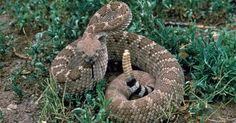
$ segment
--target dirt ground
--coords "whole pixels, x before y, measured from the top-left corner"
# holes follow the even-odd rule
[[[22,59],[18,59],[14,58],[15,59],[7,59],[9,60],[2,62],[1,60],[0,62],[3,66],[3,67],[0,71],[1,76],[0,81],[0,122],[7,123],[34,123],[39,120],[39,115],[40,109],[37,102],[37,96],[30,92],[26,92],[23,98],[21,99],[15,95],[13,91],[11,89],[11,82],[9,79],[9,75],[18,68],[26,62]]]
[[[40,108],[40,107],[37,101],[38,95],[37,97],[34,93],[30,92],[30,89],[25,91],[24,97],[21,99],[15,94],[14,93],[11,88],[11,82],[9,78],[11,74],[23,65],[26,61],[26,60],[17,56],[19,54],[14,54],[13,49],[9,49],[12,51],[3,58],[0,58],[0,66],[1,64],[0,73],[0,123],[33,123],[37,122],[39,118]],[[10,28],[10,19],[9,15],[5,14],[0,16],[0,25],[4,25],[0,27],[0,31],[4,32],[4,34],[11,34],[16,33],[14,29]],[[16,39],[18,44],[16,45],[15,50],[18,52],[23,52],[29,42],[28,43],[25,36],[18,36],[20,37]]]
[[[8,123],[34,123],[38,121],[39,117],[38,116],[39,112],[38,108],[39,109],[37,104],[35,104],[34,99],[33,101],[32,97],[25,98],[21,101],[17,99],[17,98],[13,93],[12,91],[1,91],[0,96],[0,110],[2,113],[3,119],[0,120],[4,120],[1,122]]]
[[[19,99],[14,93],[11,89],[11,82],[9,79],[9,75],[17,69],[21,67],[26,61],[24,58],[21,58],[15,54],[10,54],[6,58],[0,59],[0,63],[3,67],[0,70],[0,123],[34,123],[38,121],[39,120],[40,110],[40,106],[38,102],[38,99],[40,94],[36,94],[32,91],[31,90],[33,89],[25,90],[26,92],[23,98]],[[206,118],[205,122],[212,123],[236,123],[236,105],[232,103],[224,104],[218,103],[216,104],[210,105],[214,111],[208,116]],[[19,39],[20,40],[18,46],[17,44],[16,51],[21,54],[23,48],[24,50],[30,42],[26,42],[28,41],[29,37],[26,37],[21,35]],[[190,114],[189,114],[186,109],[183,113],[182,117],[188,122],[189,118],[190,118]],[[0,28],[0,31],[4,31],[6,33],[12,33],[12,30],[8,28]],[[3,15],[1,16],[0,17],[0,22],[3,20],[9,20],[9,16],[7,15]],[[200,121],[195,119],[193,122],[198,122]],[[8,24],[10,23],[5,23]]]

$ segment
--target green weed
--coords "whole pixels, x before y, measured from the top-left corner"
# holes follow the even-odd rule
[[[2,111],[0,109],[0,123],[3,123],[4,117],[4,115]]]
[[[105,81],[102,81],[97,84],[96,88],[96,92],[90,91],[89,91],[83,95],[85,96],[79,97],[69,94],[65,95],[61,95],[65,98],[61,98],[58,94],[58,90],[56,82],[51,79],[46,81],[47,85],[46,89],[44,90],[43,97],[43,107],[41,111],[40,121],[61,122],[66,122],[64,121],[71,122],[84,122],[88,123],[93,122],[109,122],[108,118],[109,112],[107,109],[110,103],[110,101],[105,99],[103,92],[105,88]],[[76,106],[81,105],[83,106],[79,107],[73,109],[73,106],[69,108],[71,108],[74,110],[70,111],[69,112],[64,104],[64,102],[69,100],[71,102],[77,103],[76,104]],[[83,101],[82,97],[85,97],[85,100]]]
[[[8,36],[4,34],[1,32],[0,33],[0,59],[4,60],[3,59],[3,57],[4,57],[10,54],[11,50],[11,46],[12,48],[11,43],[12,37],[10,36]]]
[[[47,84],[46,88],[43,93],[43,107],[41,111],[40,120],[43,121],[57,122],[58,121],[65,121],[69,119],[65,111],[66,107],[65,107],[63,102],[64,102],[58,95],[57,86],[55,81],[51,79],[47,79],[49,80],[46,80],[46,84]]]
[[[92,122],[99,123],[109,123],[108,115],[111,113],[108,109],[109,103],[110,105],[110,100],[106,100],[103,92],[104,92],[106,82],[105,81],[101,81],[97,84],[96,89],[96,93],[92,92],[92,94],[90,93],[86,93],[85,95],[85,99],[84,103],[81,107],[73,109],[72,112],[73,112],[76,119],[77,120],[80,122],[84,122],[88,123]]]
[[[19,79],[21,75],[21,71],[19,68],[17,71],[12,74],[9,78],[9,80],[10,80],[12,84],[11,83],[12,87],[11,87],[14,93],[21,98],[24,96],[24,92],[21,85],[19,84],[19,80],[17,79]]]

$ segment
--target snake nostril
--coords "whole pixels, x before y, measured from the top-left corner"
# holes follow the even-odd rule
[[[97,53],[95,53],[95,56],[98,57],[100,55]]]
[[[83,53],[82,58],[85,58],[87,56],[84,54]]]

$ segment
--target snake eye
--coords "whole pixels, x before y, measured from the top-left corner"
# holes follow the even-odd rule
[[[101,42],[107,41],[106,40],[106,36],[104,35],[101,36],[97,39]]]
[[[79,51],[80,54],[84,55],[86,53],[83,51]]]

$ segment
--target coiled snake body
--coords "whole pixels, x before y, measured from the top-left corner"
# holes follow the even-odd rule
[[[131,93],[130,93],[126,84],[124,75],[119,76],[108,85],[106,92],[106,98],[112,100],[110,107],[113,115],[110,116],[114,121],[117,117],[126,122],[130,121],[135,122],[157,122],[159,118],[161,118],[165,112],[169,111],[174,107],[178,107],[183,100],[183,95],[184,93],[183,88],[184,76],[181,68],[176,59],[165,49],[156,43],[143,36],[128,32],[122,30],[128,26],[131,20],[132,16],[130,9],[124,2],[114,2],[106,5],[97,11],[91,19],[82,37],[67,46],[56,56],[51,65],[50,72],[54,79],[57,80],[58,84],[62,87],[66,86],[66,91],[70,93],[71,92],[81,93],[88,89],[92,89],[95,84],[95,81],[102,79],[104,76],[107,68],[108,60],[121,61],[124,50],[129,49],[131,56],[132,65],[133,65],[148,73],[143,73],[139,71],[133,71],[134,77],[142,83],[140,84],[153,86],[154,90],[147,95],[141,98],[133,100],[127,100]]]

